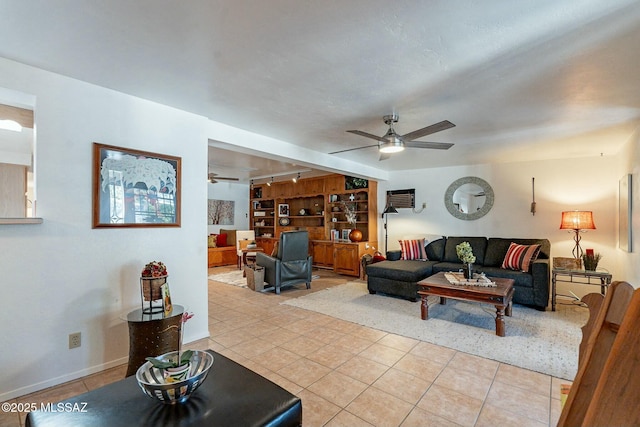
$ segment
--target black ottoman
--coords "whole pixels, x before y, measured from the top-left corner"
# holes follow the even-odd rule
[[[433,266],[437,261],[402,260],[394,261],[386,260],[378,263],[368,265],[366,270],[368,278],[367,283],[368,290],[372,294],[379,292],[408,299],[413,302],[417,301],[418,295],[417,293],[418,289],[417,282],[429,276],[433,273]]]

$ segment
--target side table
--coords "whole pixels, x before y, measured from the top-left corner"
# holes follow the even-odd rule
[[[184,312],[184,306],[173,304],[171,312],[167,314],[163,312],[151,314],[144,314],[141,308],[130,312],[123,318],[128,321],[129,333],[129,358],[126,376],[135,375],[136,371],[145,361],[146,357],[154,357],[169,352],[179,350],[180,333],[182,325],[182,315]]]
[[[573,283],[587,285],[595,285],[600,286],[600,291],[602,295],[605,295],[606,289],[612,282],[612,274],[607,272],[584,270],[574,270],[554,268],[552,270],[552,311],[556,311],[556,298],[557,300],[556,283],[558,282]]]

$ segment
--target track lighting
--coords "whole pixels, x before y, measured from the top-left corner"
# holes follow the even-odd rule
[[[273,175],[271,178],[271,181],[266,183],[268,185],[266,186],[271,186],[274,180]]]
[[[296,177],[292,178],[293,183],[297,183],[297,182],[300,178],[300,172],[298,172]]]

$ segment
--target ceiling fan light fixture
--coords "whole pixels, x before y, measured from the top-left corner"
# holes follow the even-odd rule
[[[380,145],[379,150],[379,152],[384,153],[395,153],[403,151],[405,148],[403,143],[400,139],[396,137],[389,141]]]

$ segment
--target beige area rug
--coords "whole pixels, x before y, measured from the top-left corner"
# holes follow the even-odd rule
[[[447,305],[440,305],[435,297],[429,302],[429,320],[423,321],[420,317],[420,302],[413,303],[409,301],[382,295],[369,295],[365,281],[352,281],[345,284],[287,301],[282,303],[320,313],[383,331],[424,341],[572,381],[577,371],[578,349],[582,337],[581,328],[587,321],[588,313],[587,308],[559,305],[556,312],[542,312],[515,304],[511,318],[506,316],[506,337],[495,336],[495,308],[491,305],[447,300]]]
[[[208,279],[239,287],[247,287],[247,280],[245,276],[244,278],[241,269],[233,271],[211,275],[208,276]],[[313,275],[312,280],[318,279],[320,277],[317,275]]]

